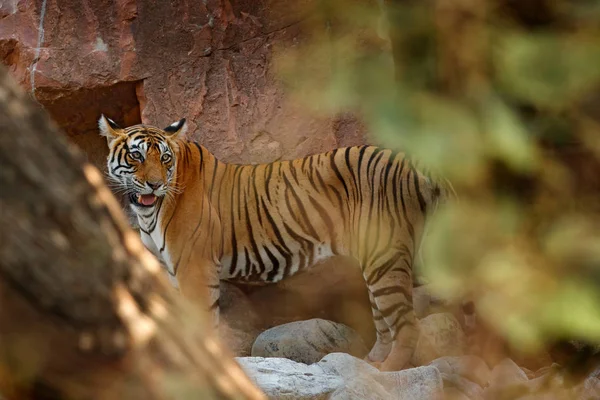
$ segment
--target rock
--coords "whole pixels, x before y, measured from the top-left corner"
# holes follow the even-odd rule
[[[342,352],[363,358],[368,352],[360,336],[352,329],[344,325],[321,319],[310,319],[312,320],[292,322],[272,328],[260,334],[254,343],[251,354],[255,357],[281,357],[304,363],[311,364],[320,360],[329,353]]]
[[[317,364],[307,365],[282,358],[245,357],[236,359],[246,373],[270,399],[327,399],[335,391],[344,384],[343,378],[337,375],[325,373]]]
[[[461,376],[470,380],[482,387],[487,385],[489,381],[491,372],[488,366],[481,358],[475,356],[467,355],[453,357],[449,356],[439,358],[431,362],[429,365],[436,367],[443,374],[455,374]]]
[[[536,393],[542,391],[555,390],[560,387],[564,386],[564,380],[563,376],[560,372],[554,371],[550,371],[545,375],[539,376],[533,379],[528,380],[525,385],[531,393]]]
[[[560,365],[556,363],[552,363],[553,364],[545,366],[541,368],[540,368],[533,373],[533,378],[537,378],[547,374],[552,371],[556,371],[560,370]]]
[[[489,385],[484,391],[483,395],[484,399],[500,399],[519,398],[529,394],[533,391],[528,385],[528,378],[524,371],[511,359],[505,358],[492,369],[490,376]]]
[[[473,400],[468,397],[461,391],[458,389],[454,387],[447,387],[449,388],[444,388],[444,395],[443,399],[446,400]]]
[[[442,382],[440,373],[434,367],[423,367],[400,371],[382,373],[362,360],[343,353],[332,353],[323,358],[320,362],[310,365],[295,362],[287,359],[252,357],[236,359],[244,370],[271,399],[306,399],[351,400],[424,399],[438,399],[442,391]]]
[[[333,399],[394,399],[437,399],[443,388],[441,376],[438,370],[432,367],[421,367],[393,372],[381,372],[362,360],[343,353],[333,353],[325,357],[318,363],[326,372],[339,374],[345,378],[345,386],[334,393]],[[379,386],[372,384],[374,380]]]
[[[295,321],[299,321],[317,318],[338,322],[354,329],[363,339],[368,349],[375,343],[375,332],[370,302],[365,282],[359,267],[355,260],[348,257],[334,257],[273,285],[243,287],[254,309],[259,310],[262,320],[261,331],[276,326]]]
[[[485,362],[481,358],[470,355],[453,357],[449,356],[439,358],[431,362],[429,365],[434,366],[443,374],[457,374],[470,380],[482,387],[487,385],[489,380],[491,371]]]
[[[528,380],[527,376],[523,370],[513,361],[510,359],[506,358],[494,367],[491,372],[489,382],[489,386],[503,386],[508,384],[524,382]]]
[[[535,372],[530,370],[530,369],[523,367],[521,367],[521,368],[529,380],[536,377]]]
[[[579,399],[584,400],[600,399],[600,367],[599,367],[586,378],[583,383],[579,389]]]
[[[463,377],[457,374],[451,374],[441,373],[444,385],[444,388],[448,388],[452,387],[457,389],[464,394],[471,400],[477,400],[481,398],[483,393],[482,387],[466,378]]]
[[[466,337],[455,317],[449,313],[436,313],[428,316],[419,321],[420,334],[412,360],[412,365],[425,365],[438,358],[444,356],[457,356],[463,354],[466,344]]]

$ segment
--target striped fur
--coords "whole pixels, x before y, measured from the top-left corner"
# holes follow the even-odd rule
[[[368,356],[371,361],[382,362],[382,369],[392,370],[404,367],[410,359],[417,339],[416,321],[412,305],[412,266],[423,229],[426,213],[438,203],[441,187],[417,170],[404,155],[372,146],[347,147],[297,160],[258,165],[237,165],[220,162],[205,147],[179,138],[185,122],[173,124],[170,133],[144,124],[120,129],[112,121],[100,119],[101,132],[108,137],[110,152],[108,166],[110,179],[134,197],[138,193],[151,193],[148,186],[141,188],[134,183],[155,182],[157,202],[151,207],[132,206],[137,215],[144,244],[165,262],[170,276],[177,281],[184,296],[209,302],[218,315],[219,278],[247,282],[276,282],[333,255],[353,256],[359,261],[369,291],[378,340]],[[133,160],[128,153],[135,148],[143,152],[144,162]],[[164,153],[171,154],[172,164],[159,162]]]

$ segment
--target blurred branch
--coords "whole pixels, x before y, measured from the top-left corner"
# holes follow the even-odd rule
[[[9,398],[161,399],[172,398],[234,399],[260,399],[264,398],[229,355],[223,351],[206,321],[187,316],[177,295],[164,280],[157,262],[144,248],[137,236],[128,227],[117,203],[103,183],[100,173],[84,161],[82,156],[70,146],[45,115],[8,76],[5,68],[0,67],[0,224],[2,228],[0,243],[0,392]]]

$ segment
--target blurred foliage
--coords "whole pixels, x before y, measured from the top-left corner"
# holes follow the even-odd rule
[[[425,272],[441,293],[453,299],[473,295],[480,317],[519,346],[533,350],[561,337],[600,342],[600,102],[600,1],[582,0],[489,1],[481,0],[361,1],[319,0],[302,2],[307,40],[279,49],[275,67],[296,98],[318,112],[354,111],[365,121],[375,143],[402,150],[451,181],[459,196],[434,215],[425,245]]]

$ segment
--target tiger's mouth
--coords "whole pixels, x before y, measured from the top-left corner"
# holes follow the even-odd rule
[[[135,205],[139,207],[151,207],[155,204],[158,199],[157,195],[151,194],[130,194],[129,198],[131,202]]]

